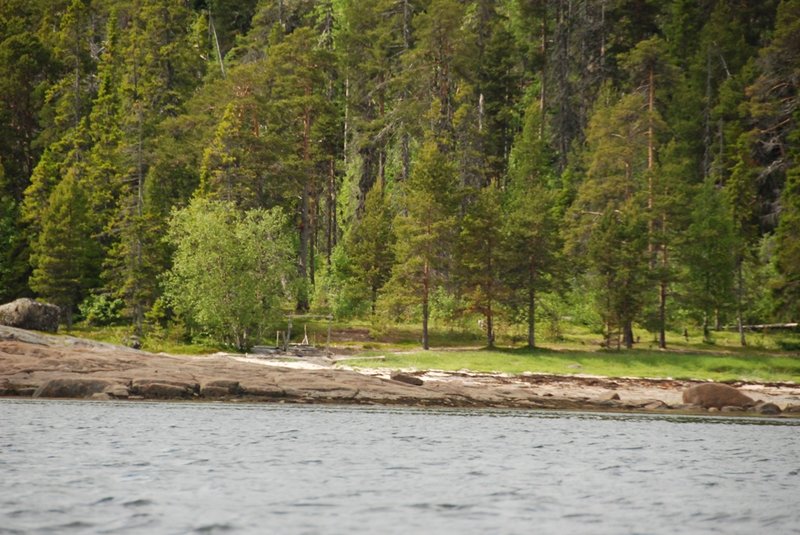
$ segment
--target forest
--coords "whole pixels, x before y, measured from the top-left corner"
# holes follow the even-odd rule
[[[668,331],[738,329],[744,346],[746,325],[797,321],[800,317],[800,0],[0,0],[0,303],[29,295],[61,306],[65,322],[123,323],[141,337],[176,327],[187,337],[204,335],[243,349],[274,334],[270,326],[288,312],[330,314],[335,318],[414,323],[427,350],[431,324],[480,325],[490,347],[498,328],[517,328],[531,348],[566,324],[584,325],[601,335],[607,348],[632,347],[641,336],[666,347]]]

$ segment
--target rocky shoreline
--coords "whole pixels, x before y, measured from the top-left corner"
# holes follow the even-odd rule
[[[105,400],[215,400],[290,403],[393,405],[436,407],[544,409],[626,412],[656,412],[672,414],[719,414],[800,417],[800,384],[741,384],[735,385],[761,403],[745,409],[734,407],[710,408],[684,404],[680,395],[693,382],[655,379],[615,379],[579,376],[517,375],[403,371],[394,373],[379,369],[357,371],[336,365],[331,360],[295,359],[294,364],[283,359],[223,354],[199,357],[147,353],[130,348],[69,337],[48,335],[7,327],[0,327],[0,397],[63,398]]]

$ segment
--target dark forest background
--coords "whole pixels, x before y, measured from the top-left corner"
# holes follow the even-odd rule
[[[0,0],[0,302],[33,295],[63,306],[65,320],[126,321],[140,334],[171,324],[182,324],[188,333],[205,330],[242,344],[206,312],[245,294],[256,297],[255,311],[320,311],[340,318],[371,317],[386,321],[422,321],[426,346],[428,322],[480,317],[490,346],[496,325],[517,325],[534,346],[540,321],[588,324],[614,343],[633,344],[635,325],[665,344],[665,333],[696,325],[708,332],[725,326],[797,320],[800,315],[800,107],[800,0],[689,0]],[[189,293],[206,274],[218,301]],[[257,280],[234,285],[235,273],[256,273]],[[243,320],[250,331],[261,328],[256,317]]]

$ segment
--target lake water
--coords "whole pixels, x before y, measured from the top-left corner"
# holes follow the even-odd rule
[[[588,414],[552,412],[417,410],[413,409],[242,404],[45,401],[0,399],[0,533],[498,533],[684,534],[689,533],[800,534],[800,421]]]

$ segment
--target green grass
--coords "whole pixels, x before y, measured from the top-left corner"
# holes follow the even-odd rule
[[[430,369],[519,374],[525,372],[565,375],[582,374],[612,377],[642,377],[728,381],[791,382],[800,383],[800,353],[795,348],[800,346],[800,333],[748,333],[748,347],[739,346],[738,334],[731,332],[713,332],[714,343],[704,343],[699,332],[691,332],[688,340],[680,333],[668,333],[669,351],[657,351],[651,335],[642,330],[640,341],[633,350],[607,351],[600,349],[601,335],[577,326],[571,326],[557,342],[539,337],[547,348],[534,350],[518,349],[478,349],[486,342],[473,323],[453,327],[435,326],[431,332],[432,351],[420,351],[419,325],[394,325],[378,327],[366,321],[344,323],[333,322],[333,348],[346,349],[362,356],[384,355],[386,360],[347,360],[347,366]],[[186,342],[177,333],[165,332],[159,337],[145,337],[142,349],[153,352],[196,355],[212,353],[226,349],[220,345],[202,341]],[[124,345],[128,342],[131,332],[130,326],[92,327],[75,325],[69,335]],[[327,320],[308,321],[307,331],[311,340],[322,346],[327,334]],[[508,347],[524,343],[520,332],[503,332],[497,337],[498,345]],[[303,337],[303,322],[295,321],[293,327],[293,342]]]
[[[142,341],[142,349],[149,352],[158,353],[162,352],[171,354],[192,355],[203,355],[225,350],[221,345],[208,342],[186,342],[181,340],[179,336],[167,332],[163,337],[145,337]],[[128,346],[131,338],[132,331],[130,326],[114,326],[94,327],[83,324],[77,324],[69,331],[64,330],[60,332],[71,336],[120,345]]]
[[[346,365],[367,367],[433,369],[452,371],[463,370],[517,374],[525,372],[565,375],[584,374],[611,377],[640,377],[709,380],[721,381],[800,382],[800,357],[787,355],[760,355],[669,352],[638,350],[615,352],[596,351],[512,350],[435,350],[392,353],[383,353],[386,360],[349,360]],[[364,355],[378,355],[379,351],[372,351]]]

